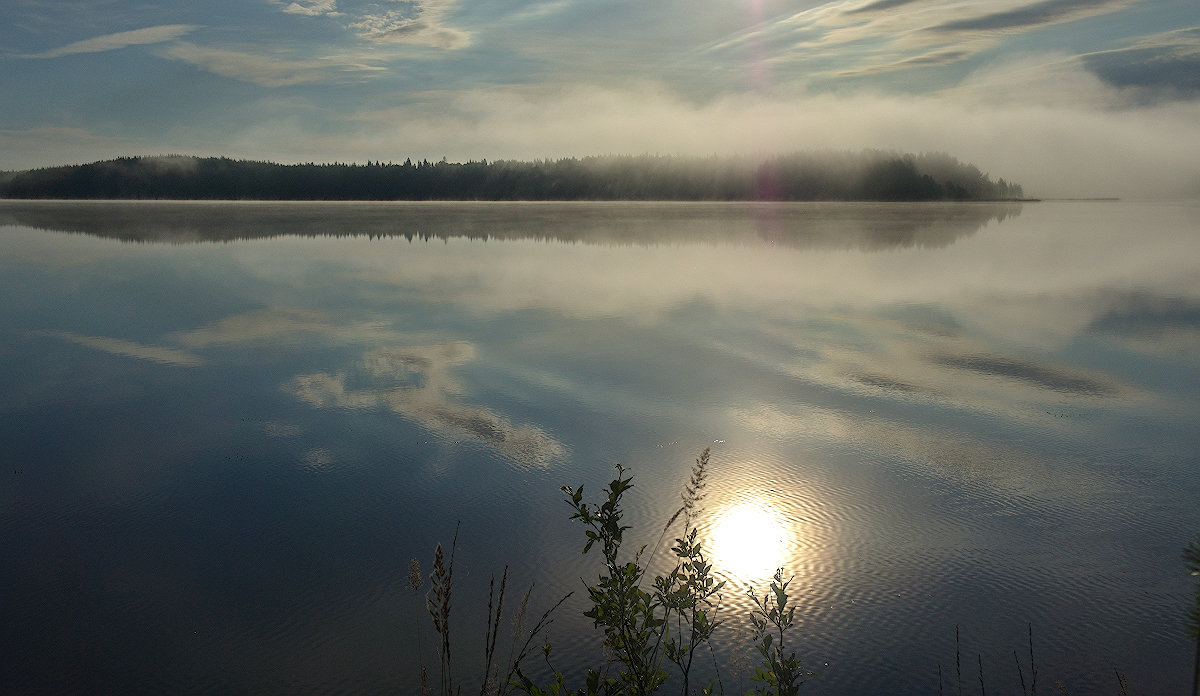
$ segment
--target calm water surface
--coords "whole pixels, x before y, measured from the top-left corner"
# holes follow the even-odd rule
[[[955,687],[956,626],[967,690],[977,687],[980,660],[989,693],[1020,693],[1014,649],[1029,680],[1028,627],[1044,692],[1056,678],[1074,693],[1118,693],[1114,667],[1128,679],[1131,693],[1183,693],[1190,682],[1192,649],[1182,629],[1192,586],[1179,555],[1200,524],[1200,205],[1121,202],[944,205],[0,203],[0,677],[5,693],[418,693],[420,662],[434,667],[432,627],[406,577],[411,557],[429,567],[434,546],[459,530],[454,608],[455,656],[465,670],[480,661],[489,577],[510,566],[510,588],[535,584],[529,610],[537,614],[598,570],[557,489],[582,483],[594,497],[620,461],[637,476],[627,503],[635,541],[653,546],[701,449],[712,447],[711,476],[699,523],[729,584],[721,609],[728,622],[715,643],[727,692],[745,692],[747,585],[762,587],[776,565],[794,576],[799,651],[819,674],[803,688],[811,694],[934,694]],[[561,608],[550,633],[557,666],[573,675],[601,654],[577,596]]]

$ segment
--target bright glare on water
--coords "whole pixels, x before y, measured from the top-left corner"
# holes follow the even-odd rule
[[[752,501],[741,501],[716,513],[714,522],[709,530],[712,552],[712,562],[720,571],[741,583],[748,584],[760,583],[764,578],[768,578],[786,562],[791,533],[785,526],[781,515],[770,506],[762,502]]]

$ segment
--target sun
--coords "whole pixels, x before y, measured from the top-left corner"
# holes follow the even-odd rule
[[[758,501],[739,503],[727,508],[717,515],[710,532],[713,565],[716,571],[745,582],[751,582],[770,577],[778,567],[785,566],[791,535],[782,518],[772,506]]]

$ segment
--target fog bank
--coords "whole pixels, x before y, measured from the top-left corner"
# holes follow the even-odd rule
[[[1027,195],[1042,197],[1096,197],[1149,198],[1200,197],[1200,101],[1169,100],[1143,91],[1111,87],[1069,60],[1049,70],[1016,65],[975,74],[950,91],[914,96],[867,93],[740,94],[707,101],[689,100],[655,83],[614,86],[513,86],[418,95],[414,102],[387,109],[343,114],[337,130],[268,96],[254,106],[262,115],[255,126],[230,133],[222,143],[181,132],[160,139],[103,139],[84,131],[0,132],[1,168],[12,169],[89,161],[126,155],[176,152],[289,162],[402,161],[406,158],[454,161],[575,157],[612,154],[710,155],[767,154],[805,150],[887,149],[908,152],[944,152],[975,165],[991,176],[1022,184]]]

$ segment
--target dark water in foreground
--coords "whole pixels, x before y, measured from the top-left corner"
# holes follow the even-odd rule
[[[795,575],[800,652],[818,672],[804,694],[938,694],[938,665],[954,693],[955,627],[960,628],[965,688],[976,689],[979,658],[990,693],[1020,693],[1014,649],[1028,670],[1027,626],[1032,624],[1042,693],[1058,678],[1073,694],[1118,693],[1114,667],[1127,677],[1131,693],[1183,693],[1190,683],[1192,649],[1181,628],[1192,585],[1179,551],[1200,528],[1200,212],[1196,204],[1076,203],[932,205],[550,204],[209,204],[0,202],[0,689],[6,693],[416,693],[420,645],[431,668],[432,627],[406,581],[410,557],[426,565],[461,519],[455,589],[456,658],[467,668],[480,659],[489,576],[510,565],[510,587],[537,581],[530,604],[540,611],[596,573],[557,487],[583,483],[594,497],[619,461],[637,475],[628,503],[635,540],[653,545],[700,450],[712,447],[712,475],[700,522],[732,587],[761,586],[776,564]],[[551,630],[558,666],[571,671],[600,655],[579,602],[567,602]],[[728,590],[718,658],[740,663],[746,596]],[[725,689],[744,693],[747,675],[723,667]]]

